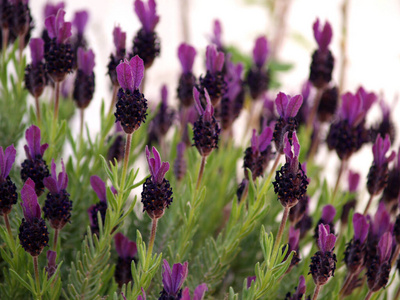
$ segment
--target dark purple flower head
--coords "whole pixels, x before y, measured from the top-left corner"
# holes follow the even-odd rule
[[[365,112],[363,109],[363,105],[361,97],[358,97],[348,92],[348,93],[342,95],[342,104],[340,109],[339,112],[341,119],[346,120],[347,120],[350,126],[355,127],[363,120],[365,116]]]
[[[161,158],[159,153],[155,147],[152,148],[153,158],[149,157],[151,156],[149,149],[146,145],[146,156],[153,181],[155,183],[161,184],[167,171],[169,170],[169,163],[167,162],[161,162]]]
[[[149,0],[147,6],[146,6],[144,2],[140,0],[135,0],[134,5],[134,9],[139,19],[142,24],[143,28],[146,32],[147,33],[151,33],[153,32],[155,27],[159,21],[159,17],[156,13],[156,5],[155,0]]]
[[[120,26],[115,26],[113,32],[113,39],[114,45],[116,49],[116,54],[117,54],[126,49],[126,32],[123,32]]]
[[[57,179],[56,166],[56,165],[53,158],[52,162],[51,167],[51,175],[50,177],[46,177],[43,181],[46,188],[53,194],[61,193],[61,191],[66,189],[68,184],[68,176],[65,170],[65,166],[64,165],[63,160],[61,160],[62,170],[59,174]]]
[[[59,9],[56,15],[50,15],[50,16],[46,18],[45,23],[46,28],[48,32],[50,38],[55,38],[57,44],[64,44],[72,34],[71,30],[71,26],[72,26],[71,22],[64,22],[64,18],[65,12],[63,9]]]
[[[391,256],[393,241],[392,235],[391,232],[385,232],[379,241],[378,246],[378,250],[379,260],[381,264],[385,262],[388,262]]]
[[[390,162],[394,159],[396,155],[394,151],[392,151],[389,157],[386,157],[386,152],[390,149],[391,145],[389,135],[386,135],[384,141],[380,135],[379,134],[372,148],[374,163],[374,165],[378,167],[382,167],[384,164],[388,164]]]
[[[268,44],[267,40],[265,36],[260,36],[262,37],[257,38],[253,50],[253,58],[254,62],[258,68],[262,68],[266,62],[269,50]]]
[[[35,159],[38,154],[41,158],[43,156],[45,151],[48,147],[47,143],[41,145],[41,133],[39,127],[35,126],[36,125],[31,125],[26,131],[25,136],[27,141],[27,145],[24,146],[24,148],[26,155],[29,160],[31,160]]]
[[[37,66],[43,60],[44,56],[44,41],[40,38],[32,38],[29,43],[29,45],[31,53],[32,62],[32,66]]]
[[[202,106],[200,98],[200,92],[195,88],[193,88],[193,94],[195,102],[195,106],[200,116],[203,116],[204,121],[209,122],[211,122],[212,118],[214,114],[214,107],[212,106],[210,97],[207,90],[205,89],[204,88],[204,93],[206,100],[206,106],[205,110]]]
[[[289,229],[289,236],[288,241],[290,252],[291,250],[298,251],[299,247],[300,231],[300,229],[295,229],[295,228],[291,226]],[[290,254],[289,252],[288,254]]]
[[[118,65],[116,69],[118,81],[121,87],[125,90],[129,90],[132,92],[137,89],[138,90],[144,75],[144,64],[142,59],[137,55],[129,61],[126,59]]]
[[[377,95],[376,94],[372,92],[368,93],[361,85],[357,91],[356,95],[360,97],[362,101],[362,105],[363,109],[366,115],[367,112],[371,107],[378,99]]]
[[[11,170],[13,164],[15,160],[16,152],[14,145],[10,145],[12,146],[7,147],[5,151],[4,151],[2,147],[0,147],[0,182],[4,182],[8,176]]]
[[[331,205],[327,205],[323,207],[322,211],[321,220],[322,220],[324,224],[328,224],[332,223],[336,214],[336,209]]]
[[[323,253],[332,251],[335,245],[336,240],[336,236],[335,235],[330,233],[329,225],[320,224],[318,228],[319,232],[318,246]]]
[[[284,136],[284,150],[283,150],[285,155],[286,161],[289,165],[292,172],[295,173],[297,172],[299,166],[299,162],[298,160],[300,152],[300,145],[297,137],[296,132],[293,132],[292,141],[293,139],[293,152],[292,150],[292,146],[289,141],[288,134],[290,133],[286,132]]]
[[[163,267],[162,280],[164,287],[164,291],[170,296],[177,296],[183,284],[187,277],[188,273],[188,262],[185,262],[183,265],[179,263],[173,265],[172,272],[168,262],[164,258],[163,263]]]
[[[183,291],[181,300],[202,300],[204,297],[206,291],[208,291],[207,285],[204,283],[202,284],[201,284],[195,288],[193,296],[193,299],[191,299],[190,294],[189,288],[187,286]]]
[[[211,43],[215,44],[219,50],[221,50],[223,49],[222,42],[222,29],[220,21],[216,19],[213,24],[213,35],[210,39]]]
[[[41,218],[41,210],[39,205],[37,196],[35,190],[35,184],[29,177],[28,179],[21,190],[21,197],[22,201],[21,205],[23,209],[24,218],[25,218],[28,223],[32,223],[33,222],[35,218]]]
[[[183,73],[186,74],[192,73],[192,71],[195,55],[196,57],[196,52],[195,48],[185,43],[183,43],[179,46],[178,51],[178,57],[180,61],[182,68]]]
[[[390,119],[390,115],[391,109],[389,105],[388,105],[383,99],[379,101],[379,103],[381,110],[383,118],[384,119],[388,120]]]
[[[283,119],[287,121],[290,117],[294,118],[297,114],[303,102],[303,98],[301,95],[297,95],[292,97],[281,92],[279,92],[275,101],[276,107],[279,114]]]
[[[207,71],[208,71],[212,74],[214,74],[218,72],[221,72],[222,69],[224,64],[225,56],[223,52],[218,51],[215,45],[208,45],[206,51],[206,65]]]
[[[390,221],[390,214],[387,212],[385,204],[382,202],[380,202],[377,210],[374,216],[373,222],[372,220],[371,222],[371,233],[373,240],[379,240],[384,233],[388,231],[391,226]]]
[[[121,233],[117,233],[114,237],[116,251],[121,258],[132,258],[136,256],[137,252],[137,247],[135,242],[131,241],[125,236]]]
[[[45,6],[44,11],[44,17],[45,19],[50,16],[52,15],[56,15],[59,10],[65,8],[65,6],[64,2],[60,2],[56,4],[47,3]]]
[[[354,192],[353,193],[357,191],[360,179],[360,174],[356,172],[349,170],[348,177],[348,184],[349,188],[348,188],[350,192]]]
[[[85,75],[89,76],[93,73],[94,65],[95,67],[95,62],[94,60],[95,56],[92,50],[90,49],[86,51],[82,48],[80,47],[78,50],[77,54],[78,58],[78,69],[83,71]]]
[[[313,25],[314,37],[317,42],[320,51],[324,52],[327,50],[332,38],[332,29],[330,23],[326,21],[323,27],[321,29],[318,17],[317,19]]]
[[[75,12],[74,18],[72,22],[72,25],[76,28],[78,35],[83,35],[84,31],[88,21],[89,15],[87,11],[83,10],[81,11],[79,11]]]
[[[354,237],[355,242],[356,241],[360,241],[360,244],[363,244],[368,236],[368,232],[370,225],[367,221],[367,219],[364,215],[357,213],[356,212],[353,216]]]
[[[93,189],[101,202],[106,203],[107,203],[106,189],[106,185],[104,181],[99,177],[96,175],[94,175],[90,177],[90,182]]]
[[[251,140],[251,145],[253,153],[253,154],[258,153],[264,152],[269,145],[270,145],[272,138],[273,130],[269,127],[265,127],[261,134],[258,136],[255,129],[253,129],[253,134]]]

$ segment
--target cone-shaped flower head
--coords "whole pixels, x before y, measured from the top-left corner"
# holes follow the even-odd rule
[[[292,97],[281,92],[277,96],[275,103],[278,113],[280,116],[279,120],[275,123],[275,127],[274,131],[273,136],[277,151],[283,154],[284,152],[284,136],[287,131],[290,143],[292,143],[292,136],[297,127],[297,122],[295,118],[303,102],[303,99],[301,95],[297,95]]]
[[[386,207],[384,203],[380,202],[378,206],[378,208],[374,216],[374,218],[371,222],[370,233],[368,239],[375,240],[373,241],[378,241],[382,236],[385,232],[389,231],[391,225],[390,222],[390,215],[388,211],[387,212]]]
[[[367,184],[368,192],[373,195],[380,193],[386,186],[388,180],[389,172],[388,167],[388,163],[392,161],[395,157],[395,153],[393,150],[387,158],[386,154],[391,147],[389,135],[386,135],[384,141],[379,134],[372,148],[373,156],[373,163],[369,171],[367,179]]]
[[[182,293],[182,297],[181,300],[203,300],[205,295],[206,291],[208,291],[207,285],[204,283],[196,287],[194,291],[193,298],[190,297],[190,292],[188,287],[185,288]]]
[[[149,0],[146,6],[144,2],[144,1],[139,0],[135,0],[134,5],[134,9],[139,19],[142,24],[144,30],[148,33],[150,33],[154,31],[155,27],[159,21],[159,17],[156,13],[156,2],[153,0]]]
[[[178,97],[181,103],[184,107],[188,107],[192,105],[193,101],[193,91],[192,93],[193,88],[196,84],[196,78],[192,72],[193,65],[196,54],[195,48],[187,44],[183,43],[178,47],[178,57],[180,61],[182,69],[182,73],[179,79],[179,82],[177,90]]]
[[[32,63],[26,66],[25,73],[24,82],[25,80],[25,85],[28,90],[34,97],[38,97],[42,94],[47,82],[47,78],[45,70],[45,66],[43,62],[44,54],[44,41],[40,38],[32,38],[29,43],[31,54],[32,59]]]
[[[332,88],[326,88],[323,92],[321,96],[317,110],[317,114],[319,122],[327,122],[331,121],[332,118],[336,112],[338,104],[339,96],[339,92],[337,87],[333,86]]]
[[[116,111],[115,113],[116,121],[120,121],[125,133],[130,134],[139,128],[142,122],[145,122],[147,114],[147,101],[139,90],[140,85],[144,75],[144,66],[143,61],[140,57],[136,55],[129,61],[126,59],[118,65],[116,69],[117,73],[118,81],[121,87],[118,92],[118,100],[116,104]]]
[[[300,151],[300,146],[295,131],[293,134],[293,151],[288,136],[288,131],[285,135],[284,140],[285,146],[284,151],[286,159],[286,163],[276,173],[275,181],[273,183],[275,192],[278,196],[278,199],[284,207],[288,206],[291,207],[295,206],[299,200],[303,198],[306,193],[309,182],[305,173],[298,159]]]
[[[117,233],[114,237],[115,245],[116,250],[118,254],[118,261],[115,270],[114,276],[116,281],[120,287],[124,284],[126,284],[132,280],[131,266],[132,262],[136,256],[137,252],[137,247],[135,242],[131,241],[121,233]]]
[[[147,212],[150,218],[157,219],[162,217],[166,207],[167,209],[172,202],[172,189],[168,180],[164,178],[165,174],[169,169],[169,162],[162,162],[159,153],[154,146],[152,149],[153,157],[151,157],[151,153],[146,145],[146,156],[148,163],[151,176],[147,178],[144,184],[143,184],[142,201],[144,208],[142,210]]]
[[[51,166],[51,176],[44,178],[44,183],[45,187],[50,191],[47,195],[45,203],[43,207],[44,218],[49,220],[51,227],[57,229],[61,229],[70,221],[72,208],[72,202],[69,198],[69,194],[66,190],[68,182],[68,178],[63,161],[61,159],[62,171],[58,175],[57,179],[56,166],[53,159]]]
[[[272,149],[271,145],[272,135],[272,129],[269,127],[265,127],[261,134],[258,136],[255,129],[253,129],[253,134],[251,140],[251,146],[246,149],[245,152],[244,162],[243,165],[246,179],[249,179],[247,169],[251,169],[253,180],[258,177],[263,176],[264,172],[267,167],[269,162],[272,157]]]
[[[329,225],[319,224],[319,233],[318,246],[320,250],[311,258],[310,270],[309,274],[312,274],[313,279],[316,285],[322,285],[326,284],[330,277],[334,276],[334,272],[336,268],[336,254],[332,253],[336,240],[335,235],[330,233]]]
[[[45,23],[46,28],[51,39],[56,39],[57,44],[65,44],[71,35],[72,35],[71,28],[72,25],[71,22],[65,22],[64,20],[65,12],[63,9],[59,9],[56,15],[50,15],[50,16],[46,18]]]
[[[77,52],[77,61],[78,71],[74,82],[73,99],[75,100],[77,107],[83,109],[87,107],[92,99],[94,94],[95,82],[95,76],[93,71],[95,64],[94,58],[95,56],[92,50],[85,51],[84,49],[80,47]]]
[[[306,291],[306,284],[305,279],[303,275],[302,274],[299,278],[299,282],[297,287],[295,289],[296,291],[292,296],[289,292],[286,296],[285,300],[301,300],[303,299],[303,295],[305,295]]]
[[[163,290],[160,294],[160,299],[171,299],[170,297],[176,297],[172,299],[181,299],[182,286],[187,277],[188,273],[188,264],[186,261],[184,264],[178,263],[173,265],[172,272],[168,262],[164,258],[163,263],[163,272],[162,274]]]
[[[269,50],[269,47],[268,42],[265,36],[261,36],[256,39],[255,45],[253,49],[253,59],[255,64],[258,68],[262,68],[266,62]]]
[[[35,190],[35,184],[29,177],[21,190],[21,197],[22,201],[21,205],[23,209],[24,218],[23,219],[19,229],[19,238],[21,245],[30,255],[34,256],[38,256],[41,252],[44,247],[48,245],[49,238],[47,228],[45,222],[41,217],[41,211]]]
[[[195,87],[193,89],[193,93],[195,101],[195,106],[200,116],[194,124],[193,129],[194,134],[193,136],[194,144],[198,150],[200,154],[205,157],[211,153],[213,149],[218,147],[218,143],[220,131],[219,125],[214,116],[214,110],[209,96],[207,90],[204,89],[204,93],[206,101],[206,105],[205,110],[202,106],[200,99],[200,94]]]
[[[21,180],[26,181],[29,177],[34,181],[35,185],[35,189],[38,196],[39,196],[43,193],[44,189],[43,179],[49,176],[49,171],[46,163],[43,159],[44,152],[48,148],[48,144],[41,144],[41,134],[40,130],[37,126],[33,125],[26,130],[25,136],[28,143],[24,147],[27,159],[22,163],[21,176]]]
[[[16,151],[13,145],[10,146],[4,151],[2,147],[0,147],[0,206],[0,215],[4,215],[8,214],[11,210],[12,206],[17,203],[18,195],[16,191],[16,187],[12,180],[10,179],[9,174],[11,170],[13,164],[15,160]]]
[[[87,11],[86,10],[83,10],[75,12],[74,18],[72,22],[72,25],[76,28],[77,32],[78,35],[83,36],[84,31],[86,27],[89,17],[89,15]]]
[[[184,142],[180,142],[177,146],[177,155],[174,164],[174,172],[175,176],[179,181],[182,180],[186,173],[187,166],[186,161],[184,157],[186,146]]]
[[[47,261],[47,265],[45,268],[45,269],[47,273],[47,277],[48,279],[51,278],[56,271],[58,265],[56,264],[57,252],[50,250],[48,250],[46,254]]]

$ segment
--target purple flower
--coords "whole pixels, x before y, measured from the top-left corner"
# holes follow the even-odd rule
[[[45,268],[45,269],[47,273],[47,277],[48,279],[52,277],[54,274],[57,268],[56,260],[57,254],[57,252],[50,250],[48,250],[46,254],[47,261],[47,265]]]
[[[131,241],[125,236],[121,233],[117,233],[114,237],[116,251],[121,258],[132,258],[136,256],[137,252],[137,247],[135,242]]]
[[[390,162],[394,159],[396,155],[394,151],[392,151],[389,157],[386,157],[386,152],[390,149],[391,145],[390,140],[388,135],[385,136],[385,140],[384,141],[380,135],[379,134],[372,148],[374,163],[375,166],[380,167]]]
[[[323,253],[330,252],[333,250],[336,241],[336,237],[335,235],[330,233],[329,225],[326,225],[320,224],[318,230],[319,228],[319,234],[318,245],[320,249]]]
[[[181,300],[202,300],[204,297],[206,291],[208,291],[207,285],[204,283],[195,288],[193,296],[193,299],[191,299],[190,294],[189,288],[187,286],[183,291]]]
[[[26,131],[25,136],[27,141],[27,145],[24,146],[24,148],[26,155],[29,160],[33,160],[38,156],[42,157],[43,156],[45,151],[48,147],[47,143],[41,145],[41,133],[39,127],[35,126],[36,125],[31,125]]]
[[[118,81],[120,85],[124,90],[128,90],[132,92],[138,89],[140,85],[144,75],[144,66],[143,61],[137,54],[129,61],[126,59],[118,65],[116,69],[117,73]],[[140,2],[139,0],[135,2]]]
[[[0,183],[5,182],[7,179],[11,170],[13,163],[14,165],[16,155],[16,151],[13,144],[12,146],[7,147],[5,151],[4,152],[3,147],[0,147]]]
[[[46,18],[45,23],[46,28],[51,39],[55,38],[57,44],[64,44],[72,34],[71,31],[71,26],[72,26],[71,22],[64,22],[64,18],[65,12],[63,9],[59,9],[56,16],[52,15]]]
[[[43,181],[46,188],[53,194],[61,193],[61,191],[66,189],[68,184],[68,176],[65,170],[65,167],[63,162],[61,159],[62,170],[59,174],[57,179],[56,166],[56,165],[53,158],[51,166],[51,175],[50,177],[46,177]]]
[[[200,92],[195,88],[193,88],[193,94],[195,102],[195,106],[200,116],[203,116],[204,121],[209,122],[211,122],[212,118],[214,115],[214,108],[211,103],[210,97],[207,90],[205,88],[204,91],[206,102],[206,108],[204,109],[201,103],[200,98]]]
[[[358,125],[364,118],[365,116],[365,112],[363,109],[363,105],[361,97],[358,97],[350,93],[345,93],[347,94],[342,95],[342,103],[341,107],[339,111],[339,115],[343,120],[347,120],[350,126],[354,127]]]
[[[39,205],[37,196],[35,190],[35,184],[29,177],[28,179],[21,190],[21,197],[22,201],[21,205],[23,209],[24,218],[25,218],[28,223],[33,223],[35,219],[35,218],[40,219],[41,217],[41,210]]]
[[[368,235],[368,233],[370,225],[367,221],[366,217],[364,215],[357,213],[355,213],[353,217],[354,238],[354,240],[359,241],[361,245],[362,244],[364,243]]]
[[[289,118],[294,118],[299,110],[303,102],[303,98],[301,95],[297,95],[292,97],[281,92],[279,92],[275,101],[276,106],[279,116],[288,122]]]
[[[171,296],[176,297],[180,291],[185,280],[186,280],[188,273],[188,264],[186,261],[183,265],[180,263],[174,264],[171,272],[171,270],[168,262],[164,258],[163,263],[163,267],[162,280],[164,288],[163,287],[162,295],[167,296]]]
[[[183,43],[179,46],[178,51],[178,57],[180,61],[182,68],[184,74],[187,74],[192,73],[192,69],[194,61],[195,55],[196,57],[196,52],[195,48],[185,43]]]
[[[75,12],[74,18],[72,22],[72,26],[73,25],[76,27],[78,35],[83,35],[84,31],[88,21],[89,15],[87,11],[83,10],[81,11],[79,11]]]
[[[78,58],[78,69],[83,71],[84,75],[90,76],[93,72],[93,71],[95,64],[94,58],[95,56],[92,50],[91,49],[86,51],[83,48],[79,47],[78,50],[77,54]]]
[[[105,182],[99,177],[96,175],[94,175],[90,177],[90,182],[93,190],[94,190],[100,201],[101,202],[107,203],[107,199],[106,186]]]
[[[253,59],[255,64],[258,68],[262,68],[266,62],[269,50],[268,44],[267,40],[265,36],[260,36],[262,37],[257,38],[253,50]]]
[[[285,143],[284,152],[286,160],[286,163],[288,163],[291,172],[296,173],[298,170],[299,166],[299,162],[298,160],[300,152],[300,145],[295,131],[293,134],[293,152],[292,150],[292,146],[289,141],[288,134],[288,132],[286,132],[284,138],[284,145]]]
[[[305,279],[303,275],[302,274],[299,278],[299,282],[297,287],[295,288],[296,290],[296,292],[291,296],[289,292],[285,299],[290,300],[301,300],[306,292],[306,288]]]
[[[272,129],[269,127],[265,127],[261,134],[258,137],[254,128],[253,130],[253,134],[251,140],[251,147],[254,154],[257,153],[263,153],[270,144],[272,139]]]
[[[217,46],[218,50],[223,50],[222,41],[221,35],[222,37],[222,31],[221,24],[219,20],[214,20],[213,27],[213,36],[211,36],[210,41]]]
[[[357,191],[360,179],[360,174],[356,172],[349,170],[348,176],[348,180],[349,192],[351,192],[353,193]]]
[[[159,17],[156,13],[156,2],[153,0],[149,0],[146,7],[144,2],[140,0],[135,0],[134,5],[134,9],[139,19],[142,24],[143,28],[146,32],[147,33],[149,33],[153,32],[155,27],[159,21]]]
[[[40,38],[34,38],[30,39],[29,45],[31,53],[32,62],[32,66],[35,67],[40,63],[41,63],[44,57],[44,41]]]
[[[368,93],[361,85],[357,91],[356,95],[361,98],[362,102],[363,110],[365,114],[366,114],[371,107],[377,100],[378,98],[376,94],[372,92]]]
[[[56,15],[59,10],[65,8],[65,6],[64,2],[60,2],[56,4],[47,3],[45,6],[44,11],[44,17],[45,19],[50,16],[52,15]]]
[[[167,162],[161,162],[161,158],[159,153],[155,147],[152,148],[152,152],[154,157],[152,158],[149,150],[147,146],[146,147],[146,156],[148,163],[153,182],[156,183],[161,184],[167,171],[169,170],[169,163]]]
[[[126,32],[123,32],[120,26],[115,26],[113,32],[113,39],[114,45],[116,49],[116,55],[117,55],[126,49]]]
[[[297,252],[299,248],[300,230],[301,229],[295,229],[295,228],[291,226],[289,229],[289,236],[288,240],[289,248],[288,253],[289,255],[292,250]]]
[[[392,234],[389,232],[385,232],[387,233],[384,233],[380,240],[378,244],[378,251],[379,261],[381,264],[385,262],[388,262],[391,256],[393,241]]]
[[[221,71],[223,67],[224,63],[225,56],[223,52],[218,51],[215,45],[208,45],[206,51],[206,65],[207,71],[208,71],[212,74],[214,74]]]
[[[336,209],[331,205],[327,205],[323,207],[322,212],[321,220],[323,221],[323,224],[328,224],[332,223],[336,214]]]
[[[321,52],[325,52],[327,50],[332,38],[332,29],[330,23],[326,21],[322,29],[319,22],[319,21],[318,17],[317,19],[313,25],[314,37],[317,42],[319,49]]]
[[[371,222],[369,239],[374,240],[372,241],[377,241],[381,238],[384,233],[388,231],[391,226],[390,221],[390,215],[387,211],[384,203],[380,202],[377,210],[374,216],[374,218]]]
[[[248,277],[247,278],[247,289],[249,289],[251,287],[252,283],[252,282],[256,282],[256,276],[250,276]]]

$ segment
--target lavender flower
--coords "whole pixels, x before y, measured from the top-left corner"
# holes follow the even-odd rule
[[[302,274],[299,278],[299,283],[297,287],[295,289],[296,291],[292,296],[290,292],[289,291],[286,295],[285,300],[299,300],[303,299],[303,294],[304,296],[306,292],[306,288],[305,279],[303,275]]]
[[[176,158],[174,162],[174,174],[178,181],[181,181],[184,177],[186,173],[187,165],[186,161],[184,157],[184,154],[186,147],[184,142],[180,142],[177,146],[177,154]]]
[[[307,190],[308,183],[307,177],[298,160],[300,150],[300,146],[295,131],[293,134],[293,151],[288,137],[289,133],[287,132],[284,137],[285,148],[284,149],[286,159],[286,163],[276,173],[275,181],[273,183],[275,192],[278,196],[278,199],[284,207],[294,207],[305,194]]]
[[[207,285],[204,283],[196,287],[194,291],[193,298],[192,300],[200,300],[204,299],[204,294],[205,296],[206,291],[208,291]],[[183,291],[181,300],[191,300],[189,288],[187,286]]]
[[[336,209],[331,205],[325,205],[322,209],[322,213],[321,217],[316,226],[314,236],[315,239],[318,240],[319,236],[318,237],[319,231],[319,224],[328,224],[331,231],[332,234],[335,234],[334,225],[333,221],[335,217],[336,213]]]
[[[388,134],[392,145],[395,141],[396,133],[395,123],[394,125],[391,115],[391,109],[387,103],[383,100],[380,100],[379,103],[382,115],[382,118],[380,123],[375,125],[371,130],[371,134],[372,136],[370,140],[375,141],[379,133],[382,136],[386,136],[386,134]]]
[[[115,26],[113,32],[113,40],[115,48],[115,52],[110,54],[109,62],[107,66],[108,70],[108,74],[110,77],[113,86],[119,86],[119,82],[118,82],[116,69],[121,60],[124,60],[126,53],[126,32],[122,31],[121,27],[117,26]]]
[[[133,260],[134,262],[137,252],[137,247],[135,242],[131,241],[125,236],[121,233],[117,233],[114,237],[115,245],[116,250],[118,254],[118,261],[115,270],[114,276],[116,281],[121,288],[123,284],[126,284],[133,280],[131,269],[131,265]]]
[[[55,82],[59,82],[63,81],[67,73],[71,73],[72,71],[74,56],[71,45],[68,41],[71,34],[71,28],[72,24],[69,22],[64,22],[65,10],[59,9],[56,16],[52,15],[46,18],[45,25],[51,40],[45,46],[45,50],[46,70],[51,79]]]
[[[22,205],[24,217],[19,228],[19,237],[20,243],[24,250],[34,257],[39,255],[42,251],[44,247],[48,245],[49,235],[45,222],[41,217],[41,211],[35,191],[35,184],[29,177],[21,191]]]
[[[53,159],[51,166],[51,176],[45,178],[43,182],[45,186],[50,192],[47,194],[45,203],[43,207],[44,218],[50,220],[50,226],[55,229],[62,229],[66,224],[66,223],[70,222],[72,206],[72,202],[69,198],[69,194],[66,190],[68,182],[68,178],[63,161],[61,159],[62,170],[57,177],[56,169],[56,165]]]
[[[222,29],[221,22],[218,20],[214,20],[213,25],[213,36],[210,37],[210,42],[216,46],[218,51],[225,52],[224,49],[222,41]]]
[[[334,272],[336,268],[336,255],[332,252],[336,241],[335,235],[330,233],[329,225],[319,224],[319,233],[318,246],[320,251],[316,252],[311,259],[310,269],[309,274],[313,274],[312,275],[315,285],[322,285],[326,284],[331,276],[334,276]]]
[[[146,145],[146,156],[148,163],[150,171],[151,176],[147,178],[143,186],[142,198],[143,208],[143,212],[146,211],[150,218],[154,219],[158,219],[162,217],[165,211],[165,207],[167,209],[172,202],[172,189],[168,180],[164,178],[165,174],[169,169],[169,162],[162,162],[160,155],[155,147],[152,148],[152,152],[154,157],[152,158],[149,150]]]
[[[47,75],[45,69],[45,64],[43,63],[44,53],[44,44],[43,40],[39,38],[34,38],[36,39],[31,39],[29,44],[31,53],[32,60],[31,64],[28,64],[25,69],[25,73],[24,78],[25,86],[30,93],[33,97],[37,98],[41,96],[43,92],[47,82]]]
[[[95,56],[92,50],[85,51],[82,47],[77,50],[77,65],[78,69],[74,84],[73,97],[76,103],[77,107],[81,109],[85,109],[90,103],[93,97],[95,85],[95,75],[93,71],[95,65],[94,58]]]
[[[153,63],[155,57],[159,56],[160,52],[160,43],[159,39],[157,35],[154,31],[155,27],[159,21],[159,17],[156,13],[156,4],[155,0],[149,0],[146,7],[144,2],[140,0],[134,0],[134,9],[142,25],[142,27],[137,33],[133,41],[133,56],[138,55],[144,60],[144,66],[147,70]]]
[[[277,151],[282,154],[284,153],[284,136],[287,131],[288,133],[288,137],[291,144],[292,144],[292,136],[297,127],[297,122],[295,118],[302,104],[303,100],[302,95],[297,95],[292,97],[281,92],[277,96],[275,102],[278,113],[281,116],[275,124],[275,128],[274,130],[273,137]]]
[[[188,273],[188,264],[186,261],[183,265],[179,263],[173,265],[172,272],[168,262],[164,258],[163,263],[163,271],[162,275],[163,289],[160,293],[159,300],[175,299],[181,299],[182,295],[182,286],[187,277]]]
[[[220,131],[219,125],[214,116],[214,109],[211,103],[210,98],[206,89],[204,91],[205,98],[207,103],[204,110],[202,106],[200,100],[200,94],[195,87],[193,89],[193,93],[195,101],[195,105],[197,110],[200,115],[198,119],[194,124],[193,129],[193,136],[194,144],[198,150],[201,156],[206,157],[211,153],[213,149],[218,147],[218,143]]]
[[[21,166],[21,180],[26,181],[29,177],[34,181],[36,193],[39,197],[44,191],[43,179],[49,176],[49,171],[46,162],[43,158],[44,152],[48,148],[48,144],[41,144],[41,134],[40,130],[37,126],[33,125],[26,130],[25,137],[28,143],[24,147],[27,159],[25,159]]]
[[[10,145],[12,146],[7,147],[5,151],[0,146],[0,215],[8,215],[11,211],[12,205],[17,204],[18,195],[16,191],[16,187],[14,183],[9,176],[12,166],[15,160],[16,152],[14,145]]]
[[[389,171],[387,182],[387,184],[383,192],[383,193],[382,197],[386,204],[390,204],[395,207],[397,203],[400,195],[400,185],[398,184],[400,181],[400,148],[398,149],[396,161],[393,166]]]
[[[314,36],[316,41],[318,45],[318,49],[313,53],[312,57],[312,61],[310,67],[310,74],[309,79],[315,87],[319,88],[323,88],[331,81],[332,77],[332,73],[334,65],[334,59],[331,52],[328,48],[332,38],[332,30],[331,26],[329,22],[326,22],[322,29],[320,26],[319,19],[317,19],[313,25]]]
[[[288,249],[286,255],[284,259],[286,261],[292,251],[294,251],[295,252],[292,258],[291,262],[287,271],[285,272],[287,273],[291,271],[295,265],[297,265],[300,261],[301,260],[299,250],[300,230],[301,229],[295,229],[292,225],[289,229],[289,233],[288,244],[287,243]],[[282,250],[284,250],[282,252],[286,249],[286,245]]]
[[[139,90],[139,87],[142,81],[144,74],[144,67],[143,60],[137,55],[129,61],[126,59],[117,66],[116,70],[119,83],[121,87],[118,92],[118,100],[116,104],[116,111],[115,113],[116,121],[120,121],[125,133],[130,134],[139,128],[142,122],[145,122],[147,114],[147,101]]]
[[[182,69],[182,73],[180,76],[177,91],[179,101],[180,99],[180,104],[185,107],[190,107],[193,103],[193,88],[196,84],[196,78],[192,72],[193,65],[196,54],[195,48],[187,44],[183,43],[178,47],[178,57],[180,61]]]
[[[46,254],[47,260],[47,265],[45,268],[45,269],[47,273],[47,278],[49,279],[53,276],[56,271],[58,266],[56,263],[57,252],[50,250],[48,250]]]
[[[318,107],[317,112],[318,120],[321,122],[330,122],[336,111],[338,103],[339,92],[337,87],[333,86],[335,87],[325,89],[321,96]]]
[[[88,11],[82,10],[80,11],[75,12],[74,18],[72,22],[72,25],[75,29],[75,33],[73,37],[72,36],[72,41],[71,43],[73,48],[74,56],[74,65],[75,69],[78,65],[77,66],[78,49],[80,48],[84,48],[82,49],[87,50],[87,42],[84,36],[84,33],[89,17]]]
[[[302,99],[303,97],[303,102],[295,118],[300,126],[300,124],[305,124],[307,123],[307,119],[310,112],[310,94],[312,83],[308,80],[303,83],[301,91]]]
[[[269,51],[269,47],[268,42],[265,36],[260,36],[262,37],[257,38],[253,50],[253,58],[254,64],[248,72],[246,77],[246,81],[249,87],[251,96],[253,100],[257,99],[268,89],[269,81],[269,76],[268,72],[265,67]]]

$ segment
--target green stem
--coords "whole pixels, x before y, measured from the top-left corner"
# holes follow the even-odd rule
[[[368,300],[372,297],[373,291],[369,290],[365,298],[365,300]]]
[[[392,255],[391,266],[393,267],[400,253],[400,245],[398,244],[397,243],[395,250],[393,257]]]
[[[197,182],[196,186],[196,190],[198,190],[200,186],[201,181],[203,176],[204,171],[206,162],[206,156],[202,156],[201,164],[200,166]]]
[[[33,261],[35,277],[37,292],[38,299],[41,299],[40,280],[39,278],[38,263],[38,256],[33,256]]]
[[[39,99],[36,95],[35,97],[36,113],[39,126],[41,125],[41,119],[40,106]]]
[[[364,217],[368,212],[369,208],[372,202],[374,195],[375,194],[371,194],[369,198],[368,202],[363,214],[364,214]]]
[[[81,108],[80,111],[80,137],[81,141],[83,139],[83,135],[84,121],[84,109]]]
[[[54,235],[53,246],[53,251],[56,251],[57,247],[58,236],[59,234],[59,229],[55,229]]]
[[[311,128],[313,127],[314,120],[317,113],[318,108],[320,100],[323,90],[322,88],[318,88],[315,96],[313,105],[311,109],[311,111],[308,116],[308,119],[306,124],[306,128],[307,132],[311,132]]]
[[[108,114],[110,115],[114,110],[114,108],[116,104],[117,96],[119,88],[119,85],[114,85],[113,88],[112,100],[111,103]]]
[[[58,118],[59,104],[60,86],[60,82],[56,81],[55,84],[55,92],[54,105],[54,109],[53,124],[53,126]]]
[[[273,265],[275,265],[277,257],[277,254],[280,247],[280,243],[282,238],[283,232],[285,228],[287,220],[289,215],[290,209],[290,207],[286,206],[284,208],[283,216],[280,225],[279,229],[274,245],[271,258],[272,256]]]
[[[319,291],[320,293],[321,285],[316,285],[314,292],[314,294],[312,300],[316,300],[318,297]]]
[[[341,290],[340,291],[339,296],[342,297],[343,297],[343,293],[345,292],[349,285],[352,281],[354,277],[355,273],[350,273],[346,278],[346,279]]]
[[[267,178],[263,185],[262,189],[261,189],[260,193],[258,193],[257,199],[258,201],[268,188],[272,180],[273,175],[274,175],[279,163],[281,155],[282,154],[278,153],[275,159],[274,164],[271,169]]]
[[[5,224],[9,235],[11,240],[13,241],[13,237],[12,233],[11,228],[8,217],[8,214],[5,214],[3,215]]]
[[[338,191],[339,186],[341,177],[344,171],[347,160],[343,159],[341,162],[339,171],[336,182],[335,186],[331,199],[331,203],[333,203],[335,199],[336,195]]]
[[[395,300],[400,299],[400,284],[397,290],[394,298],[393,299]]]
[[[157,228],[158,219],[157,218],[153,218],[155,219],[152,219],[152,225],[150,238],[148,246],[148,248],[146,260],[146,265],[148,265],[150,261],[153,250],[154,243],[156,234]]]

